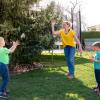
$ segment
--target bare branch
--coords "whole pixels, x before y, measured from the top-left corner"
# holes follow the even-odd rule
[[[76,0],[75,3],[71,1],[69,2],[71,3],[73,7],[72,6],[73,11],[78,4],[78,1]]]

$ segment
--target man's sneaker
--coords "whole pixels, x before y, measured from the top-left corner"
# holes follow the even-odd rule
[[[0,93],[0,98],[3,98],[5,99],[9,96],[5,93],[2,93],[1,95]]]
[[[67,78],[69,79],[73,79],[74,77],[75,76],[68,73]]]
[[[73,79],[75,77],[71,75],[66,77],[69,79]]]

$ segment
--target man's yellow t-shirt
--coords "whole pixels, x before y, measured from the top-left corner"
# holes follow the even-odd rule
[[[76,41],[75,43],[74,35],[76,34],[71,28],[67,34],[66,32],[65,34],[64,29],[62,29],[59,31],[62,41],[63,47],[64,47],[68,46],[66,45],[74,47],[76,46]]]

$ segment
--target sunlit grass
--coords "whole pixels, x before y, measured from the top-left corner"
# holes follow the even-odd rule
[[[53,63],[51,59],[52,59],[51,55],[43,55],[41,58],[41,63],[46,64],[43,69],[37,70],[18,75],[11,76],[11,81],[9,87],[10,93],[10,97],[6,100],[100,100],[100,96],[95,93],[92,91],[92,87],[96,86],[95,78],[94,77],[94,73],[92,65],[93,64],[89,62],[87,53],[88,54],[91,54],[91,52],[84,52],[81,58],[79,54],[76,54],[75,63],[75,70],[76,68],[75,75],[75,79],[71,80],[67,79],[66,74],[66,73],[68,70],[66,66],[64,55],[54,55],[53,61]]]

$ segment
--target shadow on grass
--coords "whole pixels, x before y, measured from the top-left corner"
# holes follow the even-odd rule
[[[75,64],[81,64],[90,63],[89,59],[81,57],[75,57]]]
[[[66,77],[64,73],[62,73],[62,74],[52,70],[53,69],[45,69],[43,70],[35,70],[31,72],[26,73],[21,75],[12,76],[12,79],[10,85],[11,97],[8,98],[8,100],[99,100],[100,98],[97,94],[93,93],[90,88],[86,87],[83,83],[83,82],[77,79],[69,80]]]
[[[65,56],[63,55],[55,55],[54,54],[53,59],[51,55],[42,55],[41,58],[41,63],[42,63],[46,66],[50,66],[57,67],[66,66]],[[91,62],[87,59],[82,57],[75,57],[75,65],[80,64],[84,64],[89,63]]]

